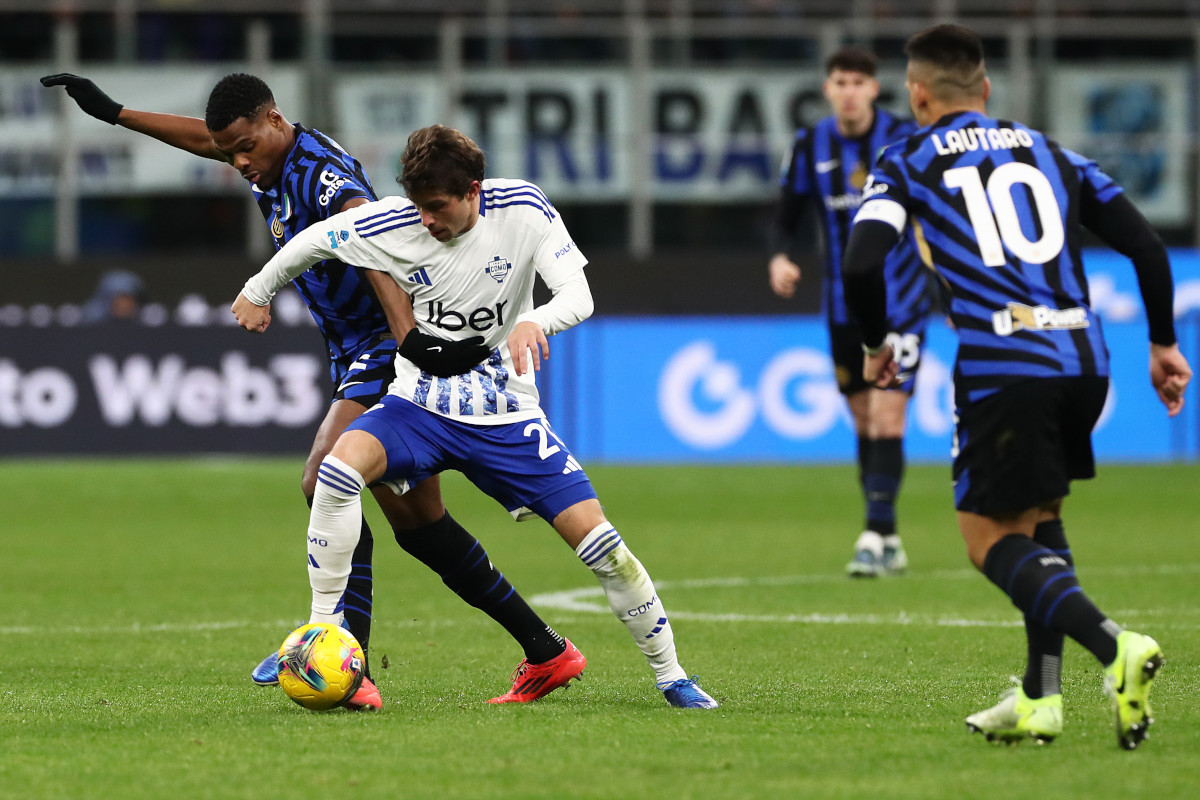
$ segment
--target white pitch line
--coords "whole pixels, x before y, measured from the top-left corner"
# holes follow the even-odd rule
[[[215,631],[243,628],[270,630],[279,633],[281,638],[287,631],[304,624],[303,620],[233,620],[210,622],[168,623],[145,624],[136,622],[121,626],[107,625],[39,626],[0,626],[0,635],[28,636],[33,635],[40,637],[72,635],[130,635],[164,633]],[[461,623],[455,620],[412,619],[393,622],[375,620],[373,624],[374,629],[407,627],[422,630],[451,627]]]
[[[834,625],[913,625],[959,627],[1017,627],[1024,624],[1021,619],[970,619],[901,612],[890,615],[833,613],[820,613],[769,615],[700,612],[672,610],[668,614],[675,619],[716,622],[825,624]],[[822,574],[750,578],[744,577],[727,577],[656,582],[657,590],[672,589],[734,588],[747,586],[790,585],[820,583],[844,583],[849,579],[843,575]],[[593,586],[578,589],[533,595],[528,602],[532,605],[566,611],[601,614],[611,614],[602,587]],[[1104,567],[1085,570],[1090,575],[1162,575],[1200,572],[1200,564],[1178,564],[1155,567]],[[975,579],[980,575],[973,569],[933,571],[906,576],[904,582],[924,579],[945,580]],[[1125,610],[1124,615],[1131,616],[1138,614],[1200,613],[1200,609]]]
[[[912,625],[958,627],[1014,627],[1023,624],[1019,619],[968,619],[901,612],[889,615],[829,613],[766,615],[700,612],[672,610],[670,616],[676,619],[715,622],[774,623],[845,625]],[[296,627],[301,621],[293,620],[233,620],[206,622],[113,625],[35,626],[0,626],[0,636],[121,635],[213,631],[243,628],[254,628],[283,631]],[[749,577],[722,577],[660,581],[656,588],[678,590],[814,584],[848,582],[847,576],[836,574]],[[560,610],[596,614],[611,614],[601,586],[533,595],[529,600],[532,605]],[[1154,576],[1200,573],[1200,562],[1156,566],[1100,567],[1085,569],[1085,576]],[[913,572],[901,579],[906,583],[927,580],[954,580],[979,579],[979,573],[970,569]],[[1200,615],[1200,608],[1180,608],[1122,609],[1113,617]],[[454,619],[415,619],[395,622],[375,620],[375,627],[410,627],[428,629],[453,626],[460,623]],[[1197,624],[1157,623],[1158,627],[1196,630]]]

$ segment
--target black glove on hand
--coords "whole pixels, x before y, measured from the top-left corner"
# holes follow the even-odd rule
[[[98,88],[91,80],[68,73],[61,73],[42,77],[40,81],[44,87],[64,86],[68,94],[84,112],[102,121],[115,125],[123,105],[114,101]]]
[[[464,373],[479,364],[491,354],[492,349],[486,346],[481,335],[458,341],[438,338],[420,332],[414,328],[406,336],[398,348],[398,353],[424,371],[439,377],[450,377]]]

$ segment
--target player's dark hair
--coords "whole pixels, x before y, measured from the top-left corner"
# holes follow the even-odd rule
[[[878,63],[877,57],[870,51],[858,46],[844,46],[833,53],[826,61],[826,76],[836,70],[861,73],[872,77],[876,74]]]
[[[914,35],[907,42],[903,51],[911,62],[918,62],[933,69],[931,90],[942,97],[981,96],[986,75],[982,41],[974,31],[960,25],[943,24],[929,28]]]
[[[264,108],[274,103],[274,98],[270,89],[264,81],[257,77],[246,73],[234,73],[224,77],[212,89],[206,106],[205,119],[207,128],[211,131],[222,131],[238,119],[244,117],[252,119]]]
[[[483,181],[486,163],[484,153],[474,141],[456,129],[439,124],[413,131],[399,160],[400,174],[397,179],[408,196],[438,194],[463,198],[468,192],[473,181]]]

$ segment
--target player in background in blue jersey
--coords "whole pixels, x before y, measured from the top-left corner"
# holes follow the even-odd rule
[[[941,24],[913,36],[906,45],[909,101],[921,129],[885,154],[864,191],[866,200],[855,221],[844,263],[846,297],[864,332],[864,378],[883,386],[894,381],[899,368],[885,326],[887,300],[882,269],[887,253],[910,223],[922,226],[933,264],[950,286],[950,312],[960,341],[955,373],[957,422],[953,471],[958,522],[970,559],[1024,614],[1029,659],[1023,681],[995,706],[967,717],[968,727],[992,740],[1051,740],[1062,731],[1061,660],[1064,634],[1077,641],[1104,665],[1105,688],[1114,701],[1118,743],[1127,750],[1139,746],[1153,720],[1147,697],[1164,655],[1151,637],[1125,630],[1099,610],[1079,587],[1060,512],[1071,480],[1094,477],[1094,461],[1090,437],[1108,394],[1108,358],[1099,320],[1091,308],[1080,252],[1081,225],[1132,260],[1148,317],[1150,381],[1171,417],[1180,412],[1191,370],[1176,343],[1172,309],[1173,286],[1167,252],[1158,235],[1112,180],[1095,164],[1020,123],[987,117],[988,83],[980,38],[967,28]]]
[[[116,103],[86,78],[65,74],[43,77],[43,86],[62,85],[84,111],[101,120],[139,132],[196,155],[231,163],[250,184],[278,249],[311,223],[377,199],[361,166],[334,141],[318,131],[289,123],[282,115],[268,86],[259,78],[241,73],[224,77],[210,93],[205,119],[133,110]],[[447,377],[465,372],[491,354],[480,336],[455,342],[417,332],[410,299],[390,277],[372,270],[364,271],[331,258],[299,276],[293,282],[320,329],[327,345],[335,394],[305,464],[301,487],[311,507],[320,463],[346,426],[385,396],[395,373],[393,360],[396,352],[430,374]],[[540,684],[536,690],[503,695],[518,703],[535,700],[581,673],[586,663],[581,653],[546,624],[492,564],[481,544],[449,515],[442,502],[438,476],[432,476],[400,496],[381,486],[371,489],[401,547],[437,573],[464,601],[484,611],[508,631],[523,648],[526,664],[550,669],[562,680]],[[346,625],[368,652],[372,606],[372,535],[364,517],[344,602]],[[350,703],[351,707],[379,709],[382,699],[369,677]],[[277,684],[276,656],[272,653],[253,671],[252,678],[261,685]]]
[[[884,147],[908,135],[916,126],[873,105],[879,94],[875,56],[865,49],[850,46],[839,49],[827,60],[824,92],[834,114],[798,131],[782,172],[779,210],[772,232],[774,254],[769,263],[770,288],[782,298],[792,298],[802,272],[789,254],[807,209],[816,203],[822,236],[825,271],[822,302],[829,329],[831,351],[838,386],[851,410],[857,438],[857,458],[865,508],[864,527],[846,571],[853,577],[902,574],[908,560],[897,531],[896,501],[904,470],[903,440],[907,404],[913,392],[931,301],[928,286],[929,277],[909,239],[889,256],[887,267],[889,298],[888,337],[904,370],[898,387],[884,390],[869,386],[861,377],[861,332],[847,310],[842,291],[841,262],[853,218],[861,203],[862,186]]]

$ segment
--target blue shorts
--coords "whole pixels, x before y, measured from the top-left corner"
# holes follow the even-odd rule
[[[336,362],[332,365],[336,387],[333,400],[349,399],[367,408],[374,406],[385,396],[395,376],[394,360],[397,348],[396,340],[389,336],[372,343],[346,367]]]
[[[461,472],[476,486],[512,512],[526,505],[549,523],[562,511],[581,501],[598,497],[586,474],[544,417],[497,425],[475,425],[459,422],[428,411],[405,399],[389,394],[348,426],[347,430],[363,430],[379,440],[387,452],[387,467],[382,481],[407,481],[410,486],[449,468]]]

